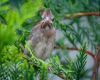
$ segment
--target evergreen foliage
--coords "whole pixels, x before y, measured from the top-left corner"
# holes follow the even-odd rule
[[[83,12],[100,12],[100,1],[98,0],[0,0],[0,80],[37,80],[37,78],[40,80],[49,80],[49,74],[57,75],[59,77],[65,80],[83,80],[87,79],[90,80],[92,76],[88,76],[89,70],[85,68],[85,67],[87,63],[87,53],[86,55],[87,50],[91,50],[91,52],[96,53],[97,51],[97,47],[100,46],[100,36],[99,38],[100,30],[100,15],[99,17],[95,16],[91,16],[73,17],[76,13]],[[25,43],[29,34],[30,34],[32,27],[36,24],[41,20],[40,13],[39,15],[40,10],[46,8],[50,8],[54,15],[54,24],[53,22],[54,27],[58,30],[63,34],[63,38],[57,41],[56,41],[55,45],[57,45],[59,49],[54,49],[59,52],[54,55],[51,55],[47,62],[40,59],[39,59],[32,54],[33,53],[30,49],[30,53],[31,57],[29,57],[23,54],[23,52],[22,45],[26,45]],[[75,59],[72,59],[69,55],[70,53],[68,49],[71,47],[77,49],[77,53]],[[69,43],[65,44],[66,40]],[[98,80],[100,79],[98,76]],[[73,53],[70,54],[74,54],[74,51]]]

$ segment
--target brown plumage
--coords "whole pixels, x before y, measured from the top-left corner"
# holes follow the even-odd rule
[[[42,15],[42,21],[41,21],[34,27],[33,28],[28,40],[28,41],[31,45],[32,50],[34,51],[34,55],[38,57],[39,58],[44,60],[48,58],[48,57],[52,51],[54,47],[55,39],[55,30],[52,24],[53,15],[52,14],[50,10],[45,10]],[[25,55],[26,54],[29,52],[26,48],[24,51]]]

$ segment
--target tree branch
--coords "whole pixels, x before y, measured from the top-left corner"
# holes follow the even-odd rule
[[[65,49],[73,51],[77,50],[75,51],[81,51],[83,49],[74,48],[70,48],[68,47],[64,48],[66,47],[56,45],[54,48],[57,49],[55,48]],[[91,51],[90,51],[86,51],[86,54],[90,55],[94,60],[95,56]]]
[[[100,48],[98,48],[98,52],[95,56],[94,63],[93,72],[92,76],[92,80],[97,80],[98,76],[98,71],[100,64]]]
[[[79,13],[67,14],[65,17],[65,18],[70,19],[71,19],[84,16],[100,16],[100,12],[81,12]]]

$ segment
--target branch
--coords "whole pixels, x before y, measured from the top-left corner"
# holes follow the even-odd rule
[[[100,12],[81,12],[79,13],[67,14],[65,17],[65,18],[70,19],[79,17],[86,16],[100,16]]]
[[[56,45],[54,48],[58,48],[65,49],[73,51],[77,50],[75,51],[81,51],[83,49],[74,48],[70,48],[68,47],[64,48],[66,47]],[[90,55],[94,60],[95,56],[91,51],[90,51],[86,51],[86,54]]]
[[[98,76],[98,71],[100,64],[100,48],[98,48],[98,52],[95,56],[94,63],[93,72],[92,76],[92,80],[97,80]]]

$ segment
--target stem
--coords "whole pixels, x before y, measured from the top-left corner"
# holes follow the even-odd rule
[[[81,51],[83,49],[74,48],[70,48],[68,47],[64,48],[66,47],[56,45],[54,48],[58,48],[65,49],[73,51],[78,50],[76,51]],[[94,60],[95,56],[91,51],[90,51],[86,51],[86,54],[90,55]]]
[[[90,51],[86,51],[86,53],[92,57],[94,60],[95,55]],[[69,50],[76,50],[81,51],[83,49],[73,48],[66,48]]]
[[[92,80],[97,80],[98,70],[98,64],[97,57],[95,55],[94,64],[92,77]]]
[[[99,47],[98,52],[95,56],[94,60],[94,64],[93,71],[92,80],[97,80],[98,76],[98,71],[100,64],[100,49]]]
[[[74,18],[80,17],[83,16],[100,16],[100,12],[81,12],[79,13],[67,14],[65,18],[69,19]]]

